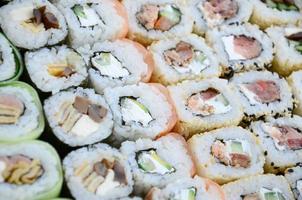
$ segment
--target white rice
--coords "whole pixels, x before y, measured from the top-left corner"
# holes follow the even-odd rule
[[[11,78],[15,75],[17,68],[16,64],[13,50],[10,45],[9,41],[1,34],[0,35],[0,76],[0,81],[4,81]]]
[[[296,100],[297,105],[296,106],[294,110],[294,114],[295,113],[301,116],[302,116],[302,70],[296,72],[294,72],[287,78],[288,82],[290,85],[292,89],[292,91]]]
[[[302,181],[302,166],[301,164],[294,167],[290,168],[288,168],[285,172],[285,177],[288,181],[290,185],[296,199],[297,200],[302,200],[302,194],[297,187],[298,184],[297,181]]]

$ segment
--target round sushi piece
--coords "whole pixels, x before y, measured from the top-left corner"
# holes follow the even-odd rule
[[[115,138],[115,141],[134,140],[141,138],[149,138],[154,139],[167,133],[173,128],[177,120],[176,112],[167,90],[164,86],[156,83],[140,83],[136,85],[131,85],[106,89],[104,95],[113,113],[114,125],[113,137]]]
[[[93,89],[88,89],[78,88],[76,89],[71,89],[67,91],[63,91],[56,94],[45,100],[44,107],[45,114],[52,129],[54,134],[63,142],[71,146],[81,146],[98,142],[103,140],[110,136],[113,125],[112,114],[105,100],[102,96],[95,93]]]
[[[132,178],[131,169],[126,159],[118,150],[113,148],[106,144],[100,143],[89,147],[84,147],[71,152],[64,158],[63,165],[67,185],[70,190],[73,197],[78,200],[97,200],[101,199],[103,200],[122,199],[122,197],[127,197],[132,191],[133,182]]]
[[[125,141],[127,142],[122,143],[121,150],[124,155],[130,164],[134,180],[134,194],[145,194],[153,187],[157,187],[161,188],[166,186],[168,183],[172,183],[181,178],[191,178],[195,173],[195,167],[188,150],[187,144],[183,137],[176,133],[170,133],[161,137],[154,141],[150,139],[139,139],[135,142]]]
[[[0,144],[0,183],[1,181],[0,187],[1,199],[20,200],[28,199],[35,200],[41,200],[54,198],[59,195],[63,181],[63,177],[60,159],[54,148],[47,143],[33,140],[34,141],[30,141],[8,144]]]
[[[290,75],[293,71],[302,70],[302,28],[291,26],[286,27],[272,27],[267,29],[266,31],[269,36],[272,40],[276,46],[276,54],[273,61],[273,65],[272,69],[282,75],[286,76]]]
[[[88,75],[86,65],[84,59],[74,50],[63,45],[64,46],[57,46],[49,48],[44,48],[34,51],[30,51],[25,54],[25,62],[28,73],[32,81],[41,91],[46,92],[52,92],[53,94],[73,86],[78,86],[82,84],[86,79]]]
[[[289,115],[293,109],[293,102],[291,90],[288,84],[285,79],[280,77],[277,73],[273,73],[268,71],[251,71],[237,74],[231,79],[231,83],[233,83],[240,94],[240,98],[238,99],[244,107],[245,119],[256,119],[260,117],[266,116],[283,115]]]
[[[185,1],[165,0],[147,0],[143,1],[123,0],[122,2],[127,10],[129,22],[129,28],[128,37],[133,40],[137,41],[145,45],[149,45],[154,41],[166,38],[173,38],[176,36],[180,36],[191,33],[193,28],[193,21],[186,3]]]
[[[223,25],[231,24],[235,23],[248,22],[251,16],[253,10],[253,6],[250,0],[189,0],[190,11],[192,14],[194,22],[194,32],[200,35],[202,35],[206,32],[207,28],[211,28]]]
[[[52,45],[56,44],[61,41],[66,37],[67,33],[67,29],[65,20],[63,15],[59,11],[56,7],[46,0],[15,0],[0,8],[0,24],[3,31],[10,40],[15,46],[27,49],[34,49],[42,47],[46,45]]]
[[[243,111],[239,100],[239,94],[234,90],[233,86],[229,84],[227,80],[223,79],[214,78],[198,81],[185,81],[174,86],[168,86],[172,100],[175,105],[179,120],[174,129],[174,131],[179,132],[187,138],[195,134],[214,129],[232,125],[238,125],[243,117]]]
[[[274,118],[270,118],[265,121],[258,121],[251,124],[251,128],[253,132],[259,139],[266,158],[265,171],[274,173],[283,172],[286,168],[294,166],[302,160],[302,118],[298,116],[294,115],[293,117],[283,117],[275,119]]]
[[[90,67],[88,71],[89,75],[90,81],[92,85],[98,93],[102,94],[105,88],[109,88],[126,85],[133,84],[140,82],[147,82],[150,80],[151,76],[154,66],[154,62],[151,53],[144,47],[140,44],[127,39],[120,39],[113,41],[108,41],[95,43],[91,48],[87,45],[83,47],[78,50],[84,58],[87,64]]]
[[[222,186],[226,196],[226,199],[235,200],[259,200],[257,199],[266,200],[293,200],[295,199],[288,183],[283,176],[277,176],[270,174],[260,175],[242,179],[226,184]]]
[[[123,38],[127,35],[128,29],[128,20],[126,11],[123,5],[117,0],[101,0],[103,1],[95,0],[59,0],[57,5],[65,17],[69,29],[69,33],[68,38],[69,42],[73,47],[77,47],[81,46],[85,44],[93,44],[98,41],[111,40],[119,38]]]
[[[165,85],[174,84],[183,80],[198,79],[213,77],[219,77],[221,74],[221,69],[217,60],[217,58],[212,49],[205,43],[204,39],[193,34],[191,34],[178,38],[162,40],[153,43],[149,48],[153,56],[155,64],[155,69],[152,75],[152,81],[159,82]]]
[[[39,137],[43,131],[45,123],[41,103],[39,97],[35,90],[30,86],[22,82],[14,81],[9,83],[1,83],[0,86],[0,142],[14,142],[18,141],[35,139]]]
[[[194,135],[188,142],[189,148],[196,166],[198,175],[202,177],[206,177],[219,183],[222,184],[242,178],[263,173],[263,168],[265,160],[261,147],[255,136],[250,132],[240,127],[228,127],[215,130],[207,133]]]
[[[23,71],[23,61],[21,56],[20,53],[17,48],[12,45],[4,35],[0,32],[0,82],[7,82],[11,81],[18,80]]]
[[[292,91],[296,100],[297,105],[294,110],[294,114],[295,113],[301,116],[302,116],[302,70],[299,71],[295,72],[294,72],[287,78],[288,82],[290,85],[292,89]]]
[[[254,7],[250,22],[257,24],[263,29],[267,28],[273,25],[286,25],[290,24],[297,25],[301,23],[302,21],[302,15],[301,11],[302,7],[302,2],[299,0],[254,0],[250,2],[252,2]]]
[[[302,165],[300,164],[295,167],[289,168],[285,171],[285,177],[290,184],[292,190],[296,199],[297,200],[302,200]]]
[[[245,71],[253,69],[256,70],[263,69],[270,66],[273,59],[273,54],[274,50],[272,41],[265,33],[260,30],[257,25],[245,24],[232,24],[234,25],[222,26],[222,27],[213,29],[207,32],[206,39],[214,49],[217,53],[226,74],[233,72]]]
[[[148,200],[167,200],[171,199],[180,200],[193,200],[197,199],[225,200],[225,196],[223,191],[219,185],[211,180],[196,176],[193,178],[181,178],[178,180],[165,186],[163,189],[156,188],[152,188],[148,193],[145,199]]]

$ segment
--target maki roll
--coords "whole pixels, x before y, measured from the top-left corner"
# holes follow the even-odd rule
[[[134,181],[134,194],[145,194],[153,187],[157,187],[161,188],[181,178],[191,178],[195,173],[195,168],[188,150],[187,144],[183,137],[176,133],[170,133],[153,141],[150,139],[139,139],[135,142],[125,141],[127,142],[122,143],[121,150],[125,157],[127,158],[132,170]]]
[[[302,6],[302,2],[299,0],[253,0],[252,2],[254,7],[251,19],[251,22],[257,24],[263,29],[264,29],[273,25],[283,25],[292,24],[297,25],[302,22],[302,16],[301,12]]]
[[[54,148],[47,143],[39,141],[28,141],[24,142],[7,144],[0,144],[0,191],[1,195],[0,199],[7,200],[7,199],[14,200],[21,200],[25,199],[36,200],[42,200],[54,198],[58,196],[62,187],[63,179],[61,164],[60,159]]]
[[[81,146],[98,142],[107,138],[111,134],[113,125],[112,116],[110,109],[102,96],[95,94],[94,89],[88,89],[78,88],[76,89],[71,89],[67,91],[60,92],[52,96],[46,100],[44,106],[45,114],[52,129],[54,134],[63,142],[71,146]]]
[[[225,196],[224,193],[219,185],[211,180],[196,176],[193,178],[182,178],[174,182],[167,185],[162,189],[156,188],[152,188],[148,193],[145,199],[148,200],[171,200],[169,199],[178,200],[196,200],[200,199],[217,200],[225,200]]]
[[[7,82],[11,81],[18,80],[23,71],[23,63],[22,58],[18,49],[14,47],[2,33],[0,33],[0,82]]]
[[[136,85],[131,85],[106,89],[104,95],[113,113],[114,125],[113,136],[115,141],[134,140],[141,138],[149,138],[154,139],[168,133],[174,126],[177,120],[176,113],[167,90],[164,86],[154,83],[140,83]]]
[[[288,84],[284,78],[280,78],[278,74],[267,71],[249,71],[251,72],[246,72],[235,74],[231,81],[236,87],[240,94],[240,98],[238,99],[244,107],[245,120],[250,119],[256,119],[264,116],[285,115],[289,115],[293,108],[293,102],[291,90]]]
[[[95,43],[91,48],[87,46],[79,49],[86,62],[90,67],[88,71],[89,75],[90,81],[92,85],[98,93],[102,94],[104,89],[107,88],[132,84],[135,84],[139,82],[147,82],[150,80],[154,65],[153,59],[151,53],[148,51],[140,44],[127,39],[120,39],[113,41],[108,41]]]
[[[15,46],[27,49],[34,49],[42,47],[46,45],[52,45],[56,44],[61,41],[66,37],[67,33],[67,29],[65,20],[63,15],[59,11],[56,7],[46,0],[14,0],[0,8],[0,25],[3,31],[10,40]]]
[[[199,176],[206,177],[222,184],[238,179],[263,173],[263,167],[265,160],[261,147],[255,136],[250,132],[240,127],[228,127],[201,134],[195,135],[188,141],[188,144],[197,168],[197,173]]]
[[[68,39],[70,44],[74,47],[78,47],[87,44],[94,44],[94,42],[107,40],[110,39],[124,38],[128,31],[128,21],[126,11],[122,4],[117,0],[101,0],[103,1],[95,0],[59,0],[57,5],[65,17],[69,31]]]
[[[153,56],[155,64],[155,69],[152,75],[152,81],[159,82],[166,85],[173,84],[179,82],[183,80],[196,79],[200,79],[212,77],[219,77],[221,74],[221,69],[218,62],[216,57],[212,49],[205,43],[204,39],[193,34],[189,34],[191,35],[184,36],[180,38],[161,40],[152,44],[149,48]]]
[[[100,143],[92,146],[81,148],[71,152],[64,158],[63,165],[67,185],[70,190],[73,197],[78,200],[96,200],[103,199],[101,200],[123,199],[122,197],[127,197],[132,191],[133,182],[129,164],[125,158],[118,150],[113,148],[108,145]]]
[[[214,129],[231,125],[238,125],[243,117],[243,112],[239,100],[238,102],[239,97],[238,93],[234,90],[233,86],[229,84],[227,80],[223,79],[214,78],[198,81],[185,81],[174,86],[169,86],[168,88],[176,108],[179,120],[174,129],[174,131],[179,132],[187,138],[195,134]]]
[[[149,0],[143,1],[123,0],[122,2],[127,10],[129,22],[129,28],[128,37],[133,40],[137,41],[145,45],[150,45],[153,41],[168,38],[173,38],[176,36],[180,36],[191,33],[193,28],[193,21],[191,18],[188,7],[184,1],[166,0]]]
[[[30,86],[22,82],[12,81],[14,82],[0,84],[0,142],[14,142],[18,141],[35,139],[39,137],[44,129],[44,118],[41,103],[38,95],[34,89]]]
[[[226,195],[226,199],[235,200],[254,200],[258,199],[265,200],[294,200],[294,197],[289,185],[285,178],[282,176],[277,176],[270,174],[260,175],[242,179],[227,184],[222,187]]]
[[[302,118],[298,116],[294,115],[293,117],[283,117],[275,119],[273,118],[268,119],[265,121],[258,121],[251,124],[251,128],[254,133],[259,139],[266,158],[265,171],[274,173],[283,172],[286,168],[294,166],[302,160]]]
[[[239,24],[232,24],[234,25],[223,26],[219,28],[216,28],[207,32],[206,39],[214,49],[217,53],[221,61],[221,63],[224,68],[224,73],[226,74],[234,72],[263,69],[270,66],[273,59],[273,44],[270,38],[255,25],[247,24],[237,25]]]
[[[294,110],[294,114],[295,113],[299,115],[302,116],[302,70],[299,71],[295,72],[294,72],[289,76],[287,80],[290,85],[292,89],[292,91],[296,100],[297,105]]]
[[[55,93],[73,86],[78,86],[82,84],[88,76],[85,62],[81,56],[77,52],[72,49],[65,46],[57,46],[49,48],[43,48],[35,51],[27,52],[25,55],[25,61],[27,70],[30,77],[32,81],[41,91],[46,92],[50,92]]]
[[[276,46],[276,54],[273,61],[273,70],[284,76],[289,76],[293,71],[302,70],[302,28],[294,27],[270,27],[266,31],[273,41]]]
[[[302,165],[300,164],[295,167],[289,168],[285,171],[285,177],[288,181],[290,184],[292,190],[296,199],[297,200],[302,200]]]

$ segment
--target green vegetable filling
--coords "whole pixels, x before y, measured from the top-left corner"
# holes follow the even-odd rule
[[[264,4],[265,2],[267,6],[274,9],[274,8],[279,10],[281,11],[285,10],[286,11],[299,11],[299,9],[296,5],[292,4],[281,3],[279,2],[275,2],[272,0],[263,0]]]
[[[179,9],[171,5],[167,5],[160,11],[159,15],[167,18],[172,21],[172,22],[177,23],[180,21],[181,17],[181,13]]]
[[[83,18],[87,19],[87,17],[84,11],[84,10],[83,6],[79,5],[75,5],[72,9],[76,16],[80,17],[78,18]]]

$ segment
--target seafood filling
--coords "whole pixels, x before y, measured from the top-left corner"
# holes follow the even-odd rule
[[[202,52],[197,50],[194,50],[192,45],[188,43],[181,41],[176,46],[176,48],[167,50],[163,53],[164,58],[167,64],[171,66],[177,71],[180,73],[190,73],[199,74],[199,73],[210,65],[210,62],[206,55]]]
[[[265,188],[261,188],[259,193],[255,193],[246,195],[243,197],[243,200],[286,200],[283,194],[279,189],[275,188],[272,189],[272,190]]]
[[[24,112],[25,108],[23,102],[16,97],[17,96],[6,94],[1,94],[0,97],[0,125],[3,124],[16,124],[21,116]]]
[[[301,54],[302,54],[302,29],[296,28],[286,28],[285,31],[285,36],[289,42],[289,46],[294,48],[295,50]]]
[[[195,187],[191,187],[189,188],[183,189],[175,193],[170,195],[170,199],[173,200],[195,200],[196,196],[197,189]]]
[[[295,3],[294,0],[260,0],[264,3],[270,8],[275,9],[277,9],[281,11],[299,11],[299,9]]]
[[[93,7],[91,6],[95,4],[84,4],[82,5],[78,4],[71,8],[75,15],[76,15],[81,27],[85,28],[88,27],[93,27],[97,25],[104,24],[102,20],[98,14],[93,8]]]

